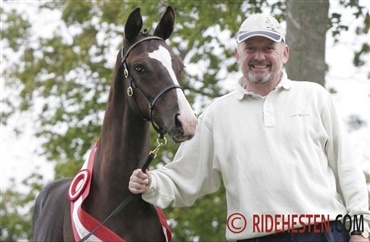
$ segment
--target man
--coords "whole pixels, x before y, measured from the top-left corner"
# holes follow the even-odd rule
[[[360,167],[349,155],[345,129],[335,109],[329,93],[319,85],[311,82],[301,82],[289,80],[282,67],[289,60],[289,48],[286,44],[281,25],[271,16],[256,14],[245,20],[239,30],[235,56],[243,75],[238,82],[236,90],[220,98],[208,107],[200,117],[196,134],[192,140],[183,143],[179,148],[173,162],[160,169],[146,173],[136,170],[131,177],[129,187],[132,193],[141,193],[144,200],[160,207],[175,206],[191,206],[198,197],[217,191],[222,177],[226,189],[228,216],[228,228],[225,235],[228,240],[249,241],[367,241],[365,233],[352,227],[352,237],[344,228],[341,222],[336,219],[338,215],[354,218],[362,215],[365,231],[370,217],[365,179]]]

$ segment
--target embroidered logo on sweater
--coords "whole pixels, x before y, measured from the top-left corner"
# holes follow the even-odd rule
[[[91,152],[88,160],[86,160],[82,168],[74,178],[69,188],[68,193],[68,197],[71,203],[71,219],[72,225],[75,241],[79,241],[101,224],[100,222],[90,215],[90,214],[83,210],[81,206],[83,202],[87,197],[89,195],[92,175],[94,159],[96,150],[98,146],[98,141],[93,148]],[[94,241],[119,241],[124,242],[125,240],[119,236],[114,232],[105,226],[103,225],[93,234],[89,238],[89,240]],[[167,242],[171,241],[171,232],[168,225],[163,211],[158,208],[156,208],[163,232]]]

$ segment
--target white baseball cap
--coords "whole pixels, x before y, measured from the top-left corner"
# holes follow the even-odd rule
[[[285,37],[283,29],[279,22],[273,17],[268,15],[260,14],[254,14],[249,17],[245,20],[240,27],[237,38],[237,42],[240,43],[252,37],[259,36],[265,37],[270,39],[276,42],[285,41]]]

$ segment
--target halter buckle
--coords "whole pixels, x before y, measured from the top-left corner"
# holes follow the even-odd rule
[[[131,96],[133,95],[133,91],[132,87],[128,87],[127,92],[128,96],[132,97]]]

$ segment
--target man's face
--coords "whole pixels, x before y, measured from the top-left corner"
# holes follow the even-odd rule
[[[234,53],[241,70],[244,76],[249,81],[256,84],[269,82],[272,81],[277,81],[278,78],[280,78],[282,69],[284,64],[288,61],[289,55],[289,49],[287,45],[283,42],[275,42],[267,38],[261,37],[252,37],[239,44]]]

